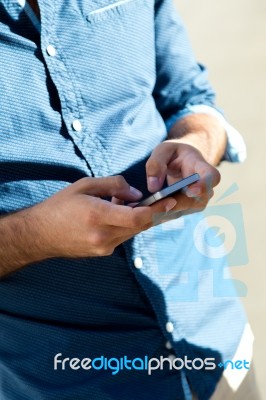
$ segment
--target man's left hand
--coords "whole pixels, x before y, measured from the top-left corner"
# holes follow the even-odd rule
[[[185,214],[200,211],[206,207],[210,199],[214,194],[213,189],[220,181],[220,174],[218,170],[206,161],[200,151],[190,144],[179,143],[176,139],[164,141],[155,148],[150,157],[146,165],[147,180],[148,186],[148,190],[153,193],[161,189],[166,179],[169,186],[179,180],[195,173],[200,174],[200,180],[190,186],[182,192],[171,196],[177,200],[177,204],[172,211],[183,211]]]

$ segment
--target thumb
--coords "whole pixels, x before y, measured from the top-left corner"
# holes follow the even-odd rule
[[[165,142],[158,145],[153,151],[151,155],[146,164],[146,168],[148,191],[153,192],[160,190],[162,188],[167,172],[167,168],[168,164],[171,160],[176,151],[176,146],[174,147],[172,143]]]
[[[106,197],[108,196],[112,197],[114,196],[118,199],[123,200],[136,201],[142,197],[142,193],[135,188],[130,186],[126,181],[123,176],[118,175],[116,176],[103,177],[95,178],[83,178],[71,185],[73,190],[75,190],[75,192],[99,197]]]

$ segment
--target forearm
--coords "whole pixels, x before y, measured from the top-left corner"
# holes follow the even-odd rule
[[[192,114],[179,120],[174,124],[169,133],[168,138],[177,142],[191,145],[198,149],[202,154],[206,161],[213,165],[218,165],[220,162],[225,151],[227,140],[226,132],[220,122],[214,116],[205,114]]]
[[[42,242],[37,218],[31,208],[8,215],[0,218],[0,278],[1,278],[31,263],[39,261],[45,258],[44,247]]]

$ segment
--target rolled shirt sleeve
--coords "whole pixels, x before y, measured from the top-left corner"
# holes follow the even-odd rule
[[[183,22],[174,7],[172,0],[158,0],[155,4],[155,22],[156,56],[156,83],[154,89],[153,96],[158,110],[164,120],[168,133],[176,121],[190,114],[203,113],[216,116],[227,132],[227,145],[223,160],[234,162],[243,162],[246,158],[246,145],[240,133],[228,123],[220,111],[215,104],[215,93],[208,80],[206,67],[196,61]]]

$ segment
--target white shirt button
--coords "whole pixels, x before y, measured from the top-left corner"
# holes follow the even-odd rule
[[[173,348],[170,342],[168,340],[165,344],[166,349],[170,350],[171,349]]]
[[[48,54],[49,55],[53,57],[56,55],[56,50],[54,46],[52,45],[48,45],[46,49],[46,50]]]
[[[138,269],[142,268],[143,264],[143,262],[141,258],[140,257],[136,257],[134,261],[134,266]]]
[[[174,330],[174,326],[172,322],[168,321],[166,324],[166,330],[168,333],[172,333]]]
[[[82,127],[81,122],[77,119],[78,120],[75,120],[72,122],[72,126],[75,131],[81,131]]]

